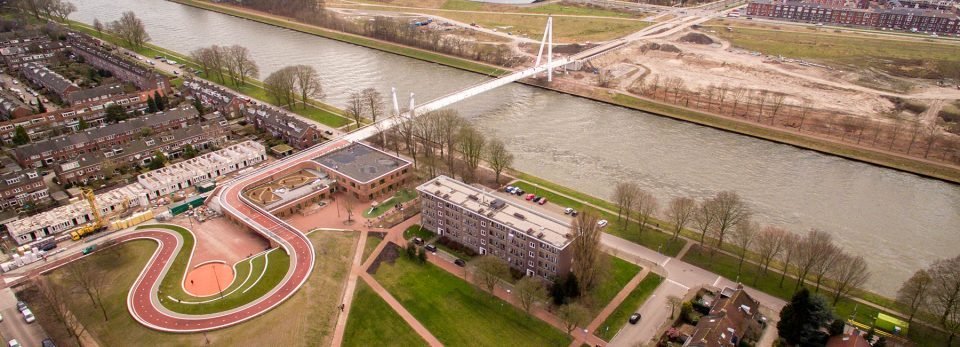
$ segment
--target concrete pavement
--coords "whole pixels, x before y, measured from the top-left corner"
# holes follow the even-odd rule
[[[46,334],[38,322],[26,323],[22,314],[17,310],[16,305],[17,299],[10,288],[0,289],[0,313],[4,319],[0,323],[0,334],[5,342],[15,338],[21,345],[28,346],[40,346],[41,342],[46,336]]]

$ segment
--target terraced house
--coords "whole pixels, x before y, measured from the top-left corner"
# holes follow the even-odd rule
[[[473,250],[480,255],[492,255],[504,260],[514,269],[529,276],[534,276],[550,282],[569,273],[573,258],[572,242],[574,238],[569,223],[534,209],[495,197],[484,190],[445,176],[439,176],[417,187],[422,205],[422,226]]]
[[[10,162],[5,165],[0,171],[0,210],[22,206],[26,203],[43,201],[49,199],[48,190],[43,181],[43,177],[35,170],[24,170],[14,163]]]

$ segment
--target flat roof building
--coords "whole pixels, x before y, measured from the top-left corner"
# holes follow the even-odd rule
[[[482,188],[478,188],[445,176],[439,176],[417,187],[421,197],[422,208],[421,213],[423,226],[468,248],[481,255],[489,254],[505,260],[511,267],[527,275],[552,281],[569,273],[573,258],[571,243],[574,239],[569,222],[511,201],[498,198]]]
[[[328,175],[337,181],[339,186],[352,193],[355,198],[362,200],[373,200],[392,192],[407,182],[407,177],[411,163],[403,159],[361,143],[356,142],[346,144],[314,159]]]

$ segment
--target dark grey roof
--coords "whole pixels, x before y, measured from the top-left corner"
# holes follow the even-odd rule
[[[404,160],[375,149],[361,143],[352,143],[345,147],[326,154],[314,159],[317,162],[356,181],[364,183],[381,176],[407,164],[408,162]]]
[[[71,104],[101,97],[124,94],[124,89],[122,84],[117,83],[113,84],[109,84],[81,90],[69,94],[66,99]]]
[[[18,158],[26,158],[63,147],[91,142],[113,135],[117,135],[137,131],[142,128],[150,128],[159,125],[180,120],[187,121],[198,117],[198,112],[191,105],[143,116],[103,127],[88,129],[84,131],[58,137],[48,140],[25,145],[14,149]]]
[[[285,111],[281,110],[266,105],[262,105],[257,107],[248,107],[243,110],[249,115],[252,115],[266,126],[277,131],[282,131],[287,134],[297,138],[301,138],[309,128],[313,127],[313,125],[293,115],[289,114]]]
[[[27,64],[22,70],[24,75],[29,79],[41,85],[45,88],[56,93],[61,96],[65,96],[65,93],[69,87],[80,88],[71,81],[44,66],[36,64]]]
[[[114,54],[101,47],[98,41],[86,34],[70,31],[68,34],[68,41],[73,49],[79,49],[108,61],[114,65],[142,77],[149,77],[153,74],[147,69],[135,64],[116,54]]]

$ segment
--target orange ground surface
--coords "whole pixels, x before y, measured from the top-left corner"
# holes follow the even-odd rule
[[[221,291],[229,287],[232,282],[235,275],[231,266],[220,263],[208,263],[191,270],[186,275],[184,286],[187,292],[192,295],[200,297],[215,295]]]

